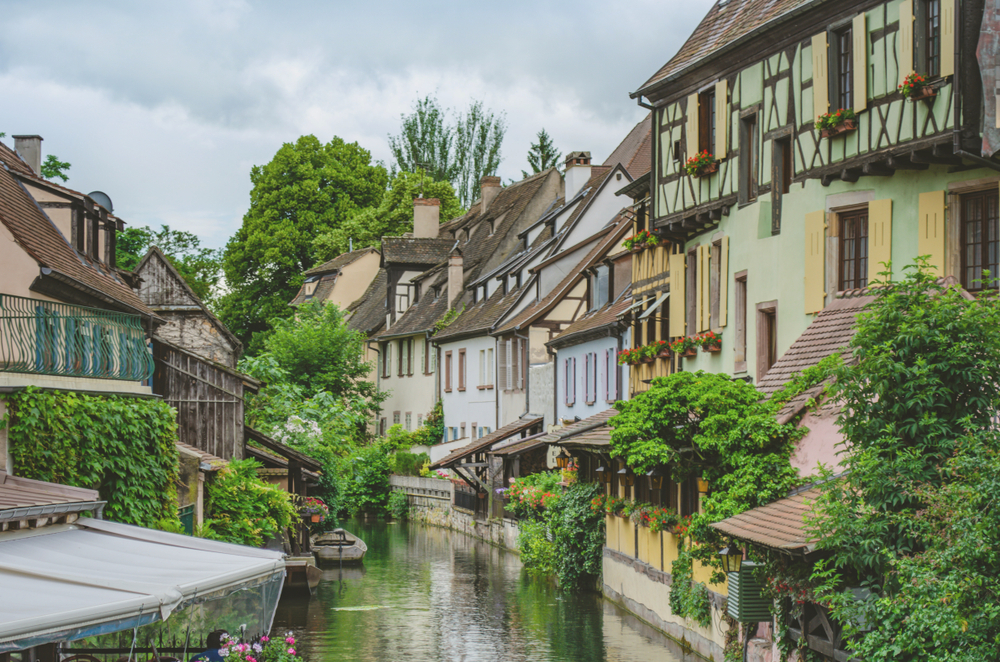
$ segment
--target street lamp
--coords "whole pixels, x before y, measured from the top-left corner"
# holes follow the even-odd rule
[[[718,552],[721,560],[724,572],[728,573],[739,572],[741,566],[743,555],[742,551],[737,546],[734,540],[730,540],[729,545]]]
[[[572,458],[566,451],[564,447],[555,459],[556,464],[559,469],[566,469],[570,461]]]

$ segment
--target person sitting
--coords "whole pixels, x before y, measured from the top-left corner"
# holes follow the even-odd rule
[[[217,630],[209,633],[206,639],[206,650],[192,657],[189,662],[223,662],[224,658],[219,652],[228,636],[228,632],[224,630]]]

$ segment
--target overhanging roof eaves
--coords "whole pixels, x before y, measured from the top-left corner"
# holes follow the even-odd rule
[[[447,468],[456,464],[465,457],[486,451],[495,444],[542,424],[543,417],[528,419],[519,419],[497,430],[466,446],[454,451],[437,462],[431,465],[430,469]]]
[[[810,538],[806,526],[806,517],[813,512],[812,506],[822,493],[821,487],[816,486],[710,525],[724,535],[787,553],[804,555],[813,552],[816,547],[816,540]]]
[[[322,464],[317,460],[286,445],[279,442],[248,426],[244,426],[244,436],[245,440],[252,440],[267,449],[289,460],[295,461],[302,465],[305,469],[317,472],[322,469]]]

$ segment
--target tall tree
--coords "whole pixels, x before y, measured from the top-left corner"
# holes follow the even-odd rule
[[[261,348],[261,339],[254,337],[270,329],[274,321],[292,315],[288,304],[302,283],[302,272],[314,264],[313,243],[318,236],[333,229],[360,209],[379,205],[386,188],[389,174],[380,163],[372,162],[371,154],[356,143],[347,143],[336,136],[326,145],[310,134],[282,146],[268,165],[254,166],[251,172],[252,189],[250,206],[239,229],[226,246],[223,261],[224,273],[229,290],[219,301],[219,316],[253,353]]]
[[[531,174],[535,174],[552,167],[558,167],[561,154],[556,148],[551,138],[543,127],[537,134],[538,143],[531,143],[527,156],[527,160],[532,170],[532,173],[522,170],[522,176],[526,178]]]
[[[440,219],[444,222],[458,216],[462,210],[454,190],[447,181],[434,181],[421,170],[415,173],[400,171],[394,177],[380,203],[377,207],[369,207],[359,211],[331,230],[318,236],[313,245],[317,263],[323,262],[349,250],[350,245],[355,249],[379,245],[382,236],[399,235],[413,231],[413,200],[421,195],[440,200]]]
[[[478,197],[480,177],[495,174],[501,160],[501,147],[506,131],[506,120],[503,113],[498,114],[484,108],[481,101],[473,101],[465,113],[456,115],[454,123],[447,122],[448,111],[442,109],[436,98],[428,96],[415,102],[411,113],[401,115],[401,130],[399,135],[389,135],[389,144],[395,160],[393,168],[409,172],[423,168],[437,180],[451,182],[463,207],[467,207]]]
[[[201,246],[200,238],[189,232],[173,230],[167,225],[162,225],[160,230],[154,230],[147,226],[139,228],[128,228],[118,235],[116,246],[116,262],[119,268],[127,270],[134,270],[150,248],[155,245],[160,249],[200,299],[210,305],[214,302],[214,295],[222,274],[222,251]]]

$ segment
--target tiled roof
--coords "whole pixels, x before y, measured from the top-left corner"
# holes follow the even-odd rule
[[[456,339],[462,336],[486,333],[492,330],[494,326],[515,303],[523,288],[513,288],[505,296],[502,289],[498,289],[493,295],[466,309],[457,319],[434,336],[436,341],[446,342],[450,339]]]
[[[322,264],[303,272],[307,279],[314,278],[319,279],[311,297],[306,297],[305,292],[306,282],[302,285],[289,305],[300,305],[310,300],[325,301],[331,293],[339,277],[339,271],[367,254],[374,253],[379,254],[377,249],[370,247],[342,254]]]
[[[633,95],[646,94],[648,89],[705,58],[714,55],[770,22],[801,6],[806,5],[816,0],[732,0],[714,4],[708,13],[678,52]]]
[[[552,441],[553,435],[549,434],[540,433],[530,436],[521,441],[510,445],[506,445],[496,450],[490,451],[490,454],[501,457],[506,457],[514,455],[519,455],[549,445]]]
[[[0,220],[14,236],[17,242],[39,265],[53,270],[60,281],[67,282],[116,307],[146,315],[155,316],[152,312],[125,283],[120,280],[115,273],[102,264],[77,253],[58,229],[11,173],[8,166],[0,165]]]
[[[576,446],[602,447],[610,446],[610,436],[612,429],[608,424],[609,420],[619,413],[616,409],[611,408],[565,427],[555,432],[556,439],[554,440],[558,445],[571,447]]]
[[[542,424],[543,417],[528,419],[519,419],[493,432],[466,446],[459,448],[432,465],[430,469],[445,468],[470,455],[482,452],[495,444]]]
[[[315,275],[320,275],[342,269],[362,257],[370,253],[378,253],[377,249],[370,247],[342,254],[324,263],[314,267],[304,272],[306,276]]]
[[[351,315],[348,321],[348,327],[356,331],[360,331],[369,337],[385,324],[387,312],[386,301],[386,291],[388,279],[386,269],[380,269],[370,285],[361,297],[347,307]]]
[[[822,492],[820,487],[812,487],[805,490],[763,506],[755,508],[711,525],[724,535],[765,546],[778,551],[808,553],[814,550],[816,542],[809,539],[805,527],[805,516],[812,510],[812,505]]]
[[[37,177],[31,169],[20,157],[15,151],[0,141],[0,160],[8,166],[10,170],[19,174],[26,175],[32,177]]]
[[[0,470],[0,515],[5,510],[16,508],[21,508],[65,503],[92,502],[99,500],[99,493],[95,490],[55,484],[18,477]]]
[[[415,264],[433,266],[447,259],[448,255],[455,243],[454,239],[438,238],[396,237],[382,237],[382,262],[383,266],[388,263]]]
[[[590,333],[617,324],[617,317],[627,311],[633,302],[629,292],[615,301],[610,302],[598,310],[588,313],[573,323],[554,339],[545,344],[555,348],[565,347],[580,341]]]
[[[637,124],[604,162],[606,166],[622,165],[634,179],[650,171],[651,167],[652,127],[652,113],[649,113],[642,121]]]
[[[417,302],[408,307],[404,313],[392,326],[377,336],[381,339],[413,334],[424,333],[433,329],[436,322],[449,311],[449,303],[447,293],[447,285],[443,285],[441,296],[435,298],[429,287]],[[439,280],[447,281],[447,273],[439,274]],[[439,284],[436,280],[435,284]]]

